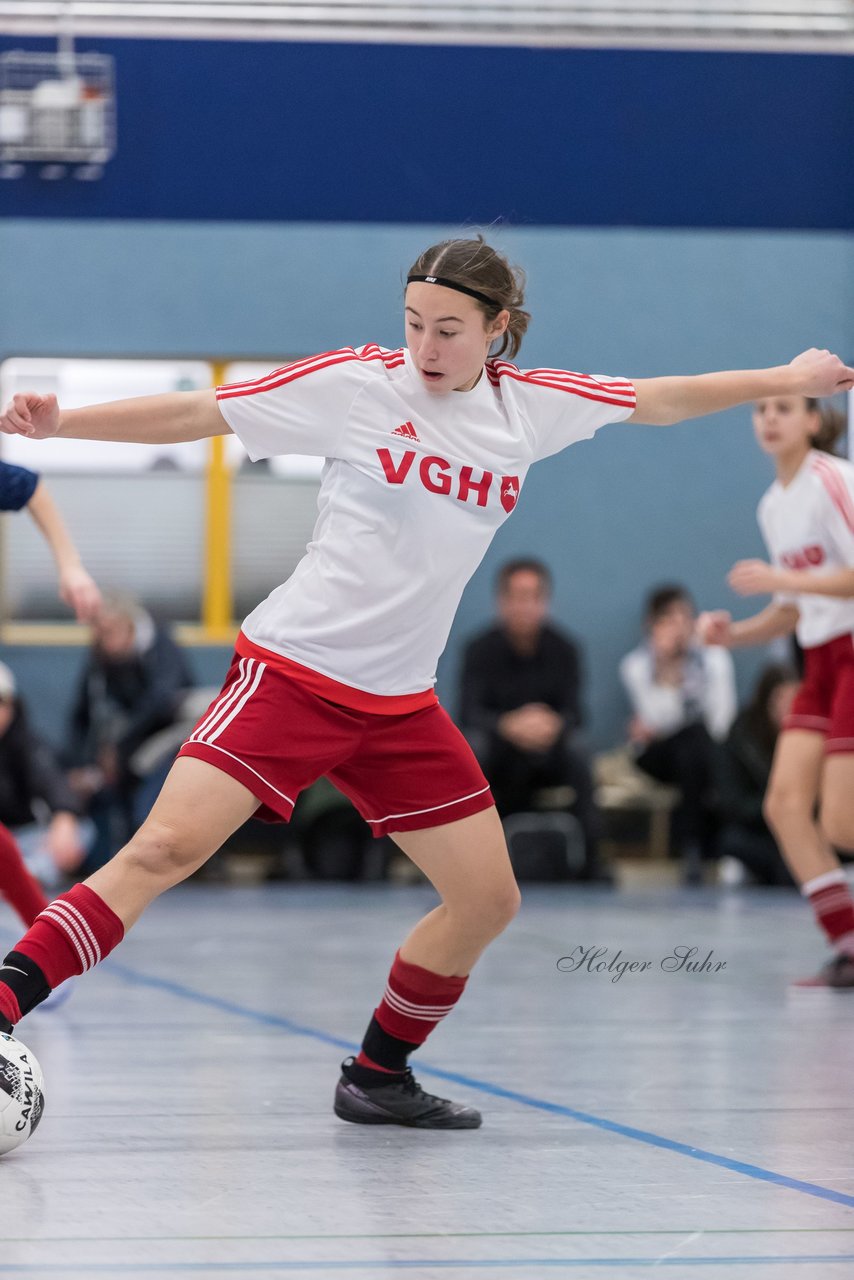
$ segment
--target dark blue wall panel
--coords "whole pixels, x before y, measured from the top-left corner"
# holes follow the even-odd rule
[[[569,49],[565,50],[318,44],[116,41],[82,41],[80,47],[112,52],[118,61],[119,150],[100,183],[21,181],[0,183],[0,212],[7,216],[303,221],[488,223],[502,217],[515,225],[709,227],[848,229],[854,228],[854,168],[849,161],[854,111],[854,59],[828,56]],[[48,48],[46,42],[6,40],[0,47]]]

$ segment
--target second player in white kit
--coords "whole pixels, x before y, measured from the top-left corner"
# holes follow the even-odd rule
[[[795,985],[854,990],[854,901],[834,847],[854,849],[854,631],[854,466],[831,453],[844,425],[836,411],[802,395],[761,399],[754,409],[754,426],[761,448],[774,458],[777,477],[759,503],[758,518],[771,562],[745,561],[734,566],[729,583],[742,595],[771,593],[773,601],[757,615],[734,623],[726,613],[707,614],[700,621],[705,640],[732,647],[760,643],[796,632],[804,655],[804,677],[778,738],[764,807],[766,816],[792,873],[813,908],[816,920],[834,950],[819,974]]]

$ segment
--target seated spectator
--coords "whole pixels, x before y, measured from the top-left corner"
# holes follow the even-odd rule
[[[462,675],[460,723],[473,747],[491,787],[499,814],[504,817],[536,808],[536,795],[545,789],[564,788],[568,798],[556,806],[572,812],[582,828],[585,846],[585,879],[611,879],[598,863],[599,820],[589,762],[577,736],[581,723],[579,651],[573,640],[548,621],[552,583],[548,569],[540,561],[523,559],[506,563],[499,571],[496,584],[497,624],[470,642],[465,650]]]
[[[689,593],[679,585],[657,587],[649,596],[645,613],[647,640],[620,661],[620,674],[633,712],[628,734],[640,768],[657,780],[675,786],[681,793],[681,802],[674,816],[675,853],[681,857],[685,883],[698,883],[702,877],[702,858],[715,858],[717,825],[712,796],[713,741],[720,741],[728,732],[736,711],[734,670],[730,652],[720,647],[704,647],[695,640],[696,613]]]
[[[185,656],[171,636],[132,598],[108,593],[95,617],[89,657],[81,676],[70,718],[67,752],[69,779],[78,796],[87,803],[100,833],[98,857],[109,858],[117,845],[125,842],[135,829],[134,796],[138,783],[130,759],[147,738],[172,724],[193,681]]]
[[[737,866],[728,872],[741,870],[734,883],[743,879],[745,869],[756,883],[763,885],[795,885],[765,820],[762,810],[778,733],[798,686],[798,677],[794,669],[774,663],[766,667],[760,675],[749,704],[739,713],[724,743],[719,746],[715,759],[716,790],[722,824],[719,848],[724,872],[724,858],[736,860]]]
[[[77,872],[87,859],[93,835],[90,824],[80,823],[78,803],[52,750],[30,729],[25,709],[18,695],[14,675],[6,665],[0,663],[0,822],[10,829],[20,848],[31,872],[48,887],[55,885],[62,877]]]

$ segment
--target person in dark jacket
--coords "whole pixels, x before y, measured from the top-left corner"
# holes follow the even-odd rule
[[[749,704],[738,714],[725,741],[717,747],[715,762],[716,795],[723,824],[720,839],[721,858],[735,858],[758,884],[793,886],[793,881],[763,816],[763,801],[769,778],[778,732],[799,684],[795,671],[781,664],[771,664],[761,672]]]
[[[548,568],[535,558],[507,562],[499,571],[496,582],[497,624],[471,641],[465,650],[461,683],[460,722],[489,781],[499,814],[504,817],[534,808],[536,794],[550,788],[572,790],[563,806],[579,820],[585,841],[585,874],[588,878],[609,879],[598,862],[599,819],[589,761],[576,736],[582,724],[580,654],[574,640],[548,621],[552,584]]]
[[[110,844],[129,838],[134,826],[133,797],[139,781],[133,772],[132,756],[147,738],[175,722],[185,692],[194,684],[184,653],[168,633],[131,597],[107,593],[93,621],[93,642],[80,679],[70,718],[66,756],[70,768],[69,779],[78,795],[89,802],[105,843]]]

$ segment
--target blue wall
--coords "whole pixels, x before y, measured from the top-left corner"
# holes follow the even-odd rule
[[[608,51],[118,42],[96,44],[117,54],[119,85],[119,152],[101,183],[0,182],[0,252],[4,305],[0,310],[0,358],[6,354],[277,355],[369,341],[399,344],[401,279],[419,249],[473,221],[507,220],[490,235],[528,270],[533,321],[521,362],[640,376],[781,363],[811,344],[854,355],[854,167],[847,162],[854,100],[854,59],[826,57]],[[451,703],[461,641],[489,617],[492,572],[504,556],[535,552],[552,562],[557,581],[555,612],[588,648],[594,738],[605,743],[620,734],[625,708],[613,674],[620,655],[635,641],[643,593],[660,578],[684,580],[703,606],[735,606],[722,578],[735,558],[762,553],[753,513],[770,471],[752,442],[746,410],[667,430],[614,426],[531,474],[521,502],[466,593],[439,678]],[[760,656],[744,655],[738,667],[746,683]]]
[[[117,61],[119,149],[101,184],[24,182],[0,185],[0,200],[12,216],[399,222],[490,221],[499,215],[516,224],[819,228],[854,227],[854,168],[848,160],[854,121],[854,59],[844,57],[639,50],[543,49],[116,40],[80,42],[80,47],[111,52]],[[49,47],[6,38],[0,47]]]

